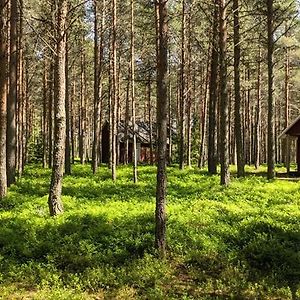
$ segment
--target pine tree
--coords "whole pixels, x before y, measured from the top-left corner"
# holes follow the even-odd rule
[[[63,212],[63,205],[61,199],[63,175],[64,171],[65,148],[66,134],[66,113],[65,109],[66,91],[66,76],[65,72],[66,56],[66,33],[67,5],[67,0],[62,0],[58,2],[57,15],[57,26],[56,47],[54,72],[54,91],[55,113],[55,128],[54,139],[53,162],[50,190],[48,201],[50,213],[51,216],[55,216]]]
[[[6,54],[7,54],[5,22],[5,12],[6,0],[1,0],[0,3],[0,70],[1,68],[0,77],[0,199],[6,196],[7,190],[6,160],[6,99],[7,79],[6,75],[7,67],[7,58]]]

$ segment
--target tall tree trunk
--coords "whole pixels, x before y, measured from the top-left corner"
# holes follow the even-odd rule
[[[51,216],[55,216],[63,212],[63,205],[61,199],[62,185],[64,169],[65,150],[66,128],[66,113],[65,109],[66,91],[65,62],[66,64],[66,37],[65,33],[67,13],[67,0],[62,0],[58,3],[57,16],[57,41],[55,59],[54,95],[55,109],[55,128],[54,141],[53,164],[51,182],[48,203]]]
[[[254,132],[255,140],[255,168],[258,169],[260,165],[261,149],[261,98],[261,55],[261,49],[259,48],[258,66],[257,69],[257,99],[256,108],[255,129],[255,134]]]
[[[20,163],[22,168],[22,172],[24,170],[25,162],[24,156],[26,149],[26,142],[27,144],[26,137],[26,101],[27,95],[26,80],[25,61],[24,56],[23,54],[23,58],[21,61],[22,66],[21,67],[23,71],[22,74],[22,88],[21,92],[22,96],[21,95],[22,101],[21,121],[21,123],[20,123],[22,134],[20,138],[22,145],[22,149],[20,149]]]
[[[80,88],[80,122],[79,149],[80,163],[83,164],[86,162],[87,156],[86,150],[87,146],[87,122],[86,109],[87,111],[86,102],[86,91],[85,70],[85,54],[84,43],[84,39],[82,36],[81,48],[82,46],[81,53],[81,61]]]
[[[267,0],[267,20],[268,42],[268,152],[267,158],[268,170],[268,179],[273,179],[275,175],[275,146],[274,135],[274,106],[273,83],[274,79],[273,74],[273,67],[274,39],[274,15],[273,0]]]
[[[11,0],[10,10],[10,51],[9,74],[9,90],[7,106],[7,150],[7,182],[9,186],[15,182],[16,168],[17,143],[16,130],[16,116],[17,94],[17,29],[17,23],[18,17],[17,0]]]
[[[43,168],[46,168],[47,166],[47,146],[48,142],[47,138],[48,136],[47,131],[48,123],[47,116],[48,88],[49,88],[48,83],[48,65],[46,57],[44,60],[44,68],[43,73],[44,71],[43,78]]]
[[[108,165],[111,170],[112,168],[112,164],[113,138],[113,128],[112,124],[113,116],[112,118],[113,112],[113,107],[112,103],[113,95],[113,67],[112,60],[113,62],[112,39],[112,33],[110,29],[110,33],[109,40],[110,38],[109,61],[109,70],[108,89],[108,97],[109,117],[109,161]]]
[[[219,16],[218,9],[218,0],[213,0],[214,8],[213,28],[212,41],[212,50],[211,59],[210,76],[209,99],[209,108],[208,143],[208,172],[211,174],[217,174],[217,159],[216,136],[216,125],[217,127],[216,111],[218,100],[218,90],[217,86],[218,70],[218,62],[219,58],[218,49],[218,14]]]
[[[221,184],[227,186],[230,180],[229,163],[229,148],[228,133],[229,129],[228,122],[228,101],[227,78],[227,33],[226,10],[226,0],[219,0],[220,18],[220,37],[219,41],[220,53],[220,151],[221,173]]]
[[[290,51],[288,45],[286,49],[285,69],[285,106],[284,104],[285,109],[284,116],[285,114],[284,121],[284,127],[287,128],[289,124],[289,115],[290,89],[289,84],[290,86]],[[290,170],[289,163],[290,157],[286,157],[290,155],[290,144],[288,140],[288,139],[284,141],[284,145],[283,146],[285,154],[285,158],[284,160],[287,167],[287,171],[289,174]]]
[[[246,82],[248,86],[246,93],[246,101],[245,105],[246,109],[245,114],[245,120],[246,128],[245,137],[246,135],[245,142],[245,150],[244,148],[245,162],[249,165],[251,165],[250,158],[251,138],[250,115],[251,103],[250,105],[251,99],[251,95],[250,78],[251,80],[250,71],[250,65],[248,62],[245,72],[246,72],[245,76]]]
[[[201,139],[200,146],[199,156],[198,165],[199,168],[203,168],[205,163],[205,144],[206,138],[207,118],[207,105],[209,78],[209,63],[208,61],[206,68],[206,73],[204,77],[204,83],[205,87],[204,88],[203,101],[202,105],[200,105],[201,108],[199,114],[201,117],[202,121],[200,124]],[[208,57],[210,56],[211,50],[210,48],[208,51]]]
[[[149,132],[150,150],[150,164],[153,165],[154,163],[154,158],[153,139],[153,124],[152,111],[151,92],[151,74],[149,71],[148,84],[147,82],[148,88],[147,87],[148,95],[148,112],[149,128]]]
[[[72,100],[70,104],[71,108],[70,107],[71,111],[71,150],[72,164],[76,163],[75,162],[75,139],[76,123],[73,103],[75,102],[76,96],[76,87],[75,72],[75,68],[73,68],[73,73],[72,92]]]
[[[233,0],[234,20],[234,75],[235,97],[235,134],[236,142],[237,164],[237,176],[240,177],[244,176],[244,164],[245,166],[244,158],[244,154],[242,134],[241,110],[241,96],[240,92],[241,88],[240,83],[240,61],[241,57],[240,40],[240,34],[239,11],[239,0]]]
[[[102,13],[100,29],[100,39],[99,41],[98,15],[99,11],[98,2],[94,0],[95,18],[95,34],[94,57],[95,70],[94,77],[94,135],[93,144],[92,165],[92,169],[94,174],[96,173],[100,160],[100,143],[101,123],[100,121],[102,97],[102,80],[103,58],[103,35],[105,16],[105,1],[102,1]]]
[[[25,141],[24,145],[25,145],[24,149],[23,158],[23,166],[28,160],[28,150],[29,140],[32,134],[31,127],[31,121],[32,123],[31,116],[32,105],[31,100],[29,94],[29,72],[26,66],[28,66],[28,61],[27,61],[24,69],[25,71],[24,99],[25,104],[24,115],[24,129],[23,131],[25,132],[24,137]]]
[[[138,159],[137,154],[137,142],[136,129],[137,131],[136,124],[136,110],[135,89],[135,28],[134,23],[135,19],[134,4],[134,0],[131,0],[131,92],[132,108],[132,112],[133,134],[133,175],[134,183],[137,183],[138,179],[137,168]]]
[[[129,162],[129,135],[130,117],[130,67],[129,65],[128,78],[126,89],[126,98],[125,117],[125,146],[124,159],[124,163],[126,166]]]
[[[6,121],[6,117],[7,113],[6,109],[7,99],[6,101],[7,91],[7,51],[6,38],[5,23],[4,18],[5,12],[6,0],[0,0],[0,66],[1,70],[0,75],[0,199],[6,196],[7,190],[7,184],[6,161],[6,128],[7,126]]]
[[[187,116],[187,129],[186,133],[187,139],[187,166],[190,167],[192,166],[192,118],[193,108],[192,95],[191,93],[192,87],[191,83],[192,79],[192,73],[191,69],[192,65],[192,47],[191,42],[192,36],[191,38],[192,32],[191,26],[192,19],[191,21],[192,0],[188,2],[188,11],[187,34],[187,67],[186,86],[186,90],[187,98],[186,96],[187,104],[187,108],[186,112]]]
[[[117,44],[116,40],[117,36],[117,5],[116,0],[112,0],[112,99],[112,103],[111,107],[112,111],[111,130],[112,145],[111,154],[111,164],[112,176],[112,180],[115,181],[117,176],[116,174],[117,152],[116,154],[117,144],[116,146],[117,140],[117,84]]]
[[[116,145],[116,165],[118,166],[120,162],[120,143],[119,139],[120,127],[117,125],[120,124],[121,118],[121,112],[122,108],[121,99],[121,77],[120,79],[121,73],[121,60],[119,55],[118,59],[117,78],[117,82],[116,87],[117,85],[116,94],[117,103],[116,114],[116,124],[117,122],[116,137],[117,140]]]
[[[65,95],[65,99],[66,119],[66,136],[65,157],[65,172],[67,175],[71,175],[71,140],[70,131],[71,123],[70,125],[71,120],[70,115],[70,95],[69,76],[69,63],[68,42],[68,35],[66,32],[66,48],[65,69],[65,86],[66,90]]]
[[[185,136],[186,126],[186,96],[185,67],[186,53],[185,49],[186,43],[186,10],[185,12],[186,5],[186,1],[182,0],[182,21],[181,28],[182,26],[181,33],[181,67],[180,74],[181,78],[180,101],[180,122],[179,126],[180,130],[179,143],[179,165],[180,169],[184,169],[185,160],[186,146]]]
[[[19,11],[18,34],[18,83],[17,100],[18,98],[17,109],[17,173],[20,178],[24,169],[23,160],[23,149],[24,145],[23,140],[23,128],[22,119],[24,108],[23,86],[24,86],[24,65],[23,36],[23,0],[19,0]]]
[[[49,79],[48,106],[48,164],[49,168],[52,168],[53,164],[53,114],[53,110],[54,96],[53,92],[54,88],[54,65],[53,61],[51,61],[49,71]]]
[[[159,19],[158,30],[159,48],[157,60],[158,83],[157,94],[157,114],[158,136],[158,144],[157,151],[158,157],[157,178],[156,201],[156,227],[155,244],[158,249],[161,256],[165,256],[166,248],[166,200],[167,178],[166,170],[167,160],[167,134],[168,112],[168,99],[167,90],[168,84],[167,80],[168,74],[168,28],[167,19],[168,15],[167,10],[167,0],[159,0],[155,2],[158,7],[159,15],[158,21]]]
[[[169,97],[168,102],[169,102],[168,119],[169,123],[168,124],[168,135],[169,139],[168,158],[168,164],[171,165],[172,163],[172,150],[173,146],[172,129],[172,89],[171,80],[169,79],[169,94],[168,92]],[[170,66],[169,68],[169,78],[171,77]],[[150,142],[152,145],[152,137],[150,137]],[[152,159],[152,164],[153,162],[153,157]],[[152,133],[152,129],[151,130],[151,135]],[[152,127],[151,124],[149,125]],[[150,149],[151,151],[151,148]]]

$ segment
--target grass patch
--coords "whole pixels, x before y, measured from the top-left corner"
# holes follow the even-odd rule
[[[34,166],[27,167],[23,178],[14,186],[10,188],[8,196],[0,203],[0,298],[7,299],[105,299],[295,299],[300,293],[300,183],[280,180],[268,181],[260,175],[265,173],[265,167],[255,173],[251,167],[247,169],[248,177],[241,179],[234,178],[230,188],[219,187],[219,176],[208,176],[206,172],[196,169],[178,170],[175,166],[168,169],[168,259],[159,260],[153,248],[156,171],[155,167],[145,166],[139,168],[139,184],[133,185],[131,178],[132,171],[130,167],[118,167],[118,182],[112,183],[108,168],[102,167],[94,177],[89,166],[74,165],[74,175],[65,177],[63,190],[64,214],[56,218],[49,218],[47,202],[50,172]]]

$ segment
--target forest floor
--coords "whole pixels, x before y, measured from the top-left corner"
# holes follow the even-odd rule
[[[174,167],[169,168],[168,203],[168,254],[165,260],[158,259],[153,249],[156,171],[155,167],[145,166],[139,168],[139,182],[136,186],[131,180],[132,172],[130,167],[119,167],[118,172],[118,182],[112,183],[108,169],[103,166],[94,177],[89,166],[74,165],[73,176],[65,176],[63,190],[64,214],[56,218],[49,217],[47,202],[50,172],[35,166],[27,166],[23,178],[9,190],[9,195],[0,205],[0,299],[186,299],[296,299],[296,295],[300,296],[300,182],[280,180],[268,181],[263,175],[265,168],[256,173],[252,168],[247,168],[248,174],[244,179],[233,178],[229,188],[219,187],[219,176],[210,176],[204,171],[193,169],[181,171]]]

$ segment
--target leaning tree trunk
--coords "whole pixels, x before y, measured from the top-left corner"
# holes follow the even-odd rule
[[[240,177],[244,176],[244,157],[243,140],[242,134],[241,111],[241,96],[240,91],[241,87],[240,82],[240,61],[241,57],[240,40],[240,34],[239,11],[239,0],[233,0],[234,20],[234,76],[235,98],[235,136],[236,142],[237,164],[237,176]]]
[[[274,20],[273,11],[273,0],[267,0],[267,20],[268,42],[268,140],[267,153],[268,175],[268,179],[273,179],[275,175],[275,154],[274,131],[274,105],[273,84],[273,79],[274,81],[273,72],[273,64],[274,42],[274,32],[273,28],[274,28],[273,24]]]
[[[63,212],[63,205],[61,200],[62,184],[64,169],[65,150],[66,128],[66,113],[65,108],[66,86],[65,70],[66,48],[66,38],[65,33],[67,13],[67,0],[61,0],[58,5],[57,18],[57,41],[55,58],[54,91],[55,115],[54,151],[53,154],[53,164],[51,182],[48,203],[51,216],[55,216]]]
[[[11,0],[10,23],[10,50],[9,73],[9,91],[7,105],[7,150],[7,180],[8,186],[14,183],[15,181],[17,150],[16,127],[16,116],[17,94],[17,21],[18,17],[17,0]]]
[[[158,35],[159,43],[157,62],[157,80],[158,78],[157,87],[157,115],[158,135],[157,160],[158,164],[157,171],[156,207],[156,229],[155,244],[158,249],[161,256],[165,256],[166,248],[166,200],[167,178],[166,170],[167,160],[167,135],[168,113],[168,97],[167,90],[168,84],[167,80],[168,74],[168,43],[167,4],[167,0],[160,0],[156,2],[159,13]]]
[[[6,0],[0,0],[0,65],[1,69],[0,76],[0,199],[6,196],[7,190],[6,160],[6,112],[6,97],[7,79],[6,75],[7,67],[6,44],[6,36],[4,16],[5,12]]]
[[[221,184],[227,186],[229,183],[230,178],[229,165],[229,148],[228,133],[229,129],[228,122],[228,101],[227,78],[227,57],[226,53],[227,37],[226,11],[226,0],[219,0],[220,18],[219,46],[220,50],[220,152],[221,174]]]
[[[210,73],[209,100],[209,112],[208,116],[209,118],[208,123],[209,121],[208,130],[208,172],[211,174],[217,174],[217,160],[216,137],[216,128],[217,124],[216,115],[216,109],[218,101],[218,91],[217,87],[218,69],[218,61],[219,57],[218,50],[218,4],[218,0],[213,0],[214,8],[214,19],[213,23],[212,46],[211,62]]]

